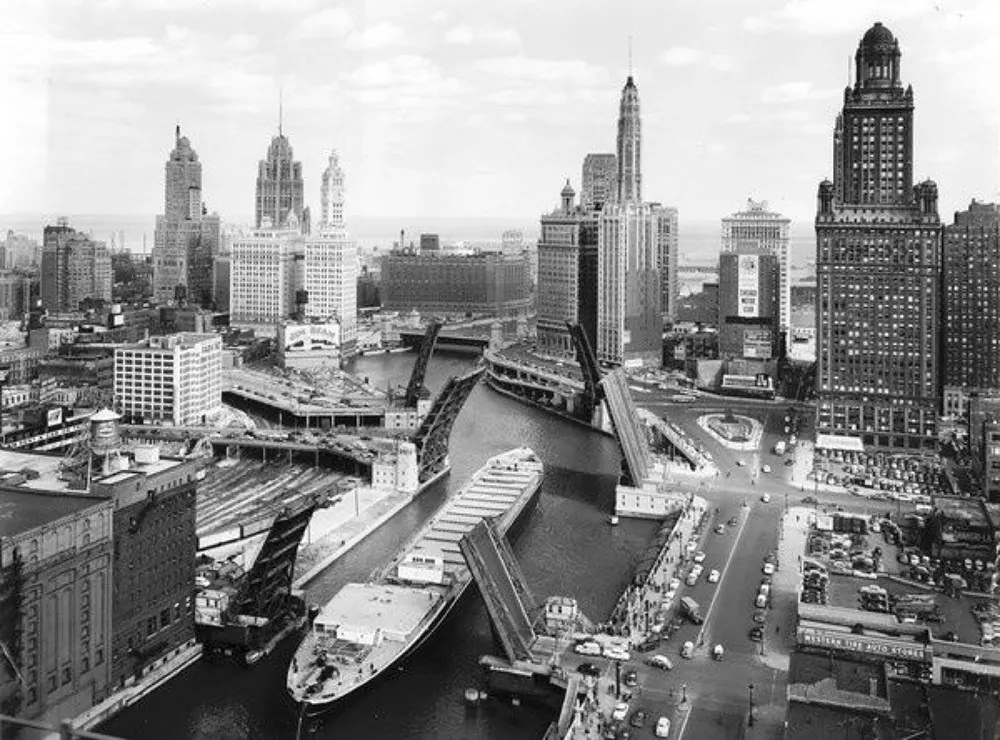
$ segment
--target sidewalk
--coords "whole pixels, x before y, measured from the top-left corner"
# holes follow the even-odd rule
[[[778,547],[778,567],[772,579],[772,597],[768,619],[764,632],[765,637],[760,658],[765,665],[785,672],[789,670],[790,654],[794,648],[797,616],[797,594],[801,581],[801,560],[806,547],[809,525],[814,513],[810,507],[792,506],[782,516]]]

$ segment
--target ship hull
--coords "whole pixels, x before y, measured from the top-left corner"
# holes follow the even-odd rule
[[[445,597],[445,602],[431,621],[399,652],[398,656],[364,681],[343,694],[324,702],[301,702],[294,698],[286,688],[285,695],[299,718],[313,719],[324,715],[344,704],[347,700],[372,687],[379,678],[400,665],[413,655],[434,636],[435,632],[445,623],[469,589],[473,579],[471,574],[454,588],[450,594]],[[520,531],[529,511],[533,508],[540,494],[542,481],[540,478],[537,484],[507,528],[504,536],[516,536]]]

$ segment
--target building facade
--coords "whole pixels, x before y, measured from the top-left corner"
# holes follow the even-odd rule
[[[59,219],[57,226],[45,226],[41,273],[41,299],[44,308],[51,312],[76,311],[85,300],[110,303],[112,283],[111,256],[104,242],[95,242],[86,235],[68,226],[66,219]]]
[[[111,681],[115,688],[127,686],[182,650],[194,646],[194,583],[197,552],[195,499],[198,482],[202,476],[199,461],[161,458],[156,447],[138,449],[135,459],[118,456],[110,470],[91,484],[92,493],[110,499],[113,505],[114,539],[114,591],[112,605]]]
[[[255,225],[256,229],[269,228],[280,229],[289,225],[293,215],[296,230],[303,224],[304,196],[304,185],[302,175],[301,162],[295,161],[293,150],[280,125],[278,136],[273,137],[265,159],[259,162],[256,186],[255,209]],[[332,216],[332,203],[329,215]]]
[[[0,452],[0,469],[12,472],[33,469],[33,477],[6,475],[0,487],[0,507],[6,514],[0,526],[0,640],[6,659],[0,661],[0,705],[4,712],[25,718],[59,721],[90,708],[110,693],[112,633],[112,505],[109,501],[87,495],[85,480],[73,485],[60,478],[61,458],[4,451]],[[12,670],[11,659],[16,662],[16,672]]]
[[[642,198],[641,185],[641,127],[639,96],[633,78],[630,74],[621,94],[618,120],[616,158],[617,167],[616,202],[632,201],[641,202]]]
[[[937,211],[937,186],[931,181],[913,186],[913,92],[900,81],[900,45],[887,28],[877,23],[863,36],[855,57],[855,84],[845,90],[843,111],[837,118],[834,136],[834,181],[820,183],[816,221],[817,251],[817,367],[818,429],[820,433],[860,437],[865,444],[883,448],[935,448],[940,371],[938,354],[940,251],[940,223]]]
[[[981,391],[1000,391],[1000,205],[980,203],[973,200],[968,210],[956,213],[953,223],[944,227],[943,269],[942,273],[943,323],[941,334],[945,414],[965,416],[969,394]]]
[[[153,299],[158,303],[169,303],[179,299],[185,299],[198,305],[212,305],[214,301],[214,285],[213,276],[214,260],[220,248],[221,226],[218,214],[207,215],[202,199],[202,166],[187,137],[182,137],[178,125],[175,131],[175,145],[165,165],[165,190],[164,213],[157,216],[152,255],[153,259]]]
[[[495,252],[465,255],[418,254],[396,250],[386,255],[382,264],[381,298],[384,310],[413,311],[451,315],[482,314],[504,317],[524,316],[528,313],[531,303],[528,276],[528,261],[526,256],[506,256]]]
[[[296,293],[303,286],[298,280],[304,264],[304,239],[293,216],[288,227],[283,229],[257,229],[231,237],[229,262],[230,284],[229,297],[231,321],[234,325],[272,325],[291,316],[295,309]]]
[[[615,153],[590,153],[585,156],[582,167],[581,190],[581,207],[586,211],[594,211],[599,210],[606,204],[613,202],[617,194],[618,161]]]
[[[661,310],[663,320],[672,323],[676,321],[679,296],[679,225],[677,208],[650,203],[651,213],[654,220],[654,229],[657,246],[657,269],[660,276],[661,298]]]
[[[340,343],[348,354],[357,337],[357,248],[355,243],[347,241],[344,230],[335,228],[331,230],[326,226],[320,226],[318,233],[306,237],[304,245],[304,288],[307,293],[305,316],[321,320],[335,318],[340,325]]]
[[[776,254],[755,246],[741,245],[736,251],[721,254],[719,268],[719,353],[723,359],[741,359],[770,360],[776,357],[778,347],[780,264]]]
[[[536,306],[538,351],[543,354],[571,359],[575,357],[575,350],[566,322],[579,323],[590,340],[592,347],[596,347],[597,333],[597,223],[596,214],[575,205],[575,192],[568,181],[561,192],[561,205],[559,209],[541,217],[540,237],[537,248],[538,260],[538,285]]]
[[[722,229],[721,244],[723,253],[735,253],[742,247],[750,247],[776,256],[779,264],[779,329],[787,332],[791,324],[791,301],[790,242],[789,237],[790,219],[769,210],[767,201],[755,201],[748,198],[746,209],[735,213],[722,219]]]
[[[142,344],[115,350],[114,389],[116,404],[124,416],[143,423],[171,424],[177,426],[204,425],[210,416],[222,409],[222,335],[180,333],[151,337]]]
[[[346,230],[344,213],[345,189],[344,172],[340,165],[337,151],[333,150],[329,156],[327,166],[322,173],[321,186],[321,220],[319,226],[332,233],[346,236]]]

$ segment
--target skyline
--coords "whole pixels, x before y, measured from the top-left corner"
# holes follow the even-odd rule
[[[252,212],[256,167],[278,129],[278,92],[284,90],[284,130],[303,165],[306,204],[318,214],[321,173],[333,148],[339,152],[345,175],[347,223],[353,217],[503,218],[528,223],[555,206],[566,176],[580,191],[580,170],[586,153],[614,151],[617,103],[628,72],[628,37],[632,37],[632,67],[643,108],[644,198],[679,207],[681,222],[712,222],[739,210],[749,196],[799,222],[813,221],[818,181],[830,177],[833,125],[856,46],[866,28],[879,19],[901,40],[903,85],[913,84],[915,97],[915,181],[930,177],[939,183],[943,221],[974,199],[1000,200],[1000,97],[990,76],[1000,65],[1000,49],[990,39],[1000,28],[1000,10],[981,0],[946,4],[892,0],[873,13],[869,3],[801,0],[757,4],[748,13],[735,2],[671,11],[642,2],[622,8],[597,0],[582,3],[569,17],[553,8],[514,3],[488,9],[466,8],[458,2],[356,3],[326,10],[312,0],[257,0],[255,10],[236,14],[230,1],[67,2],[7,7],[8,22],[0,33],[0,57],[11,74],[0,79],[3,97],[17,103],[2,125],[0,168],[19,175],[0,184],[0,212],[151,215],[161,210],[164,168],[177,122],[203,162],[204,201],[227,222]]]

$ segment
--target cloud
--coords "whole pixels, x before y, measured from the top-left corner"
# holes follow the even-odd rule
[[[679,46],[668,49],[659,55],[660,62],[666,66],[681,67],[706,64],[713,69],[720,71],[727,71],[732,68],[732,64],[727,56],[720,54],[708,54],[703,51],[684,46]]]
[[[514,30],[497,28],[473,28],[463,23],[450,29],[444,34],[445,43],[461,45],[484,44],[505,44],[516,45],[520,43],[520,37]]]
[[[868,0],[842,0],[836,3],[825,0],[789,0],[776,10],[762,15],[744,17],[741,25],[744,30],[753,33],[765,33],[777,30],[816,35],[834,35],[852,32],[859,33],[880,18],[887,18],[897,22],[909,17],[931,13],[940,14],[940,0],[880,0],[876,7]]]
[[[533,58],[522,56],[507,56],[490,58],[477,60],[474,65],[477,70],[501,78],[526,82],[555,82],[590,86],[607,84],[608,76],[606,70],[581,60],[556,60]]]
[[[293,38],[306,39],[339,38],[346,36],[354,27],[353,18],[347,10],[342,8],[328,8],[306,17],[295,26],[292,31]]]
[[[752,117],[745,113],[739,112],[728,115],[724,122],[731,124],[743,124],[751,122]]]
[[[352,34],[347,39],[345,44],[347,48],[369,50],[381,49],[403,43],[405,36],[403,30],[395,24],[383,22]]]
[[[811,81],[793,81],[770,86],[764,89],[761,94],[761,100],[765,103],[784,103],[823,99],[835,97],[840,91],[833,89],[814,89]]]
[[[237,33],[232,35],[225,41],[223,45],[225,49],[233,51],[249,51],[255,49],[258,43],[258,39],[255,35],[246,33]]]

